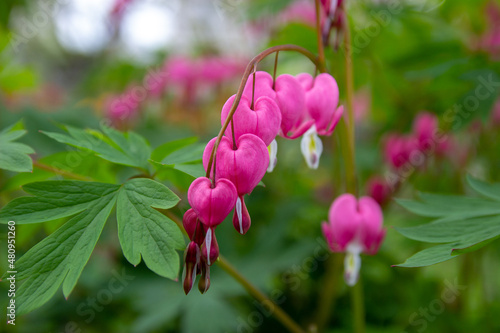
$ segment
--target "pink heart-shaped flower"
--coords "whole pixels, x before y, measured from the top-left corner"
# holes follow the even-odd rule
[[[329,222],[322,225],[323,232],[333,252],[340,252],[345,251],[348,245],[354,243],[358,243],[362,246],[365,253],[372,254],[376,253],[381,242],[385,235],[385,231],[382,227],[383,219],[382,211],[378,203],[372,197],[362,197],[358,200],[351,194],[343,194],[334,201],[329,211]]]
[[[216,159],[216,179],[225,178],[231,181],[235,186],[240,196],[251,192],[264,176],[269,165],[269,154],[266,146],[260,138],[252,134],[243,134],[237,140],[236,149],[233,149],[232,141],[226,137],[222,137],[221,141],[218,148]],[[214,138],[206,146],[203,156],[203,164],[206,171],[210,157],[216,138]]]
[[[276,96],[276,101],[281,111],[282,117],[281,128],[282,136],[290,138],[300,136],[309,129],[313,122],[309,121],[306,106],[306,99],[305,92],[300,82],[293,75],[284,74],[277,77],[275,86]]]
[[[193,181],[188,190],[188,200],[201,222],[208,227],[214,227],[221,223],[229,214],[235,205],[237,198],[238,198],[236,188],[232,182],[224,178],[217,179],[213,188],[211,180],[205,177],[201,177]]]
[[[250,75],[244,89],[243,94],[251,103],[252,99],[253,94],[254,101],[263,96],[271,98],[272,100],[276,100],[276,93],[273,87],[273,80],[272,76],[268,73],[263,71],[257,71],[255,74],[255,88],[253,85],[254,74]]]
[[[296,76],[305,91],[306,101],[306,108],[311,118],[314,119],[318,134],[323,135],[330,135],[342,115],[343,108],[337,108],[339,100],[339,91],[338,86],[334,78],[330,75],[326,73],[322,73],[314,78],[309,73],[302,73]]]
[[[281,121],[281,115],[280,110],[276,103],[270,97],[261,97],[256,100],[253,110],[250,107],[250,101],[243,95],[233,117],[235,138],[237,141],[240,136],[248,133],[253,134],[262,139],[267,147],[274,139],[279,132]],[[222,109],[221,116],[221,123],[224,123],[229,113],[235,99],[235,94],[227,100]],[[231,124],[226,130],[225,134],[228,138],[232,138]]]

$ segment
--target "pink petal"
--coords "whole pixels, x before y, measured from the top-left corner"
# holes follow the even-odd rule
[[[232,182],[224,178],[221,178],[216,181],[213,189],[210,179],[203,177],[199,177],[190,186],[188,192],[188,200],[194,210],[202,223],[209,227],[213,227],[221,223],[231,211],[236,203],[237,195],[236,189]]]
[[[268,97],[260,97],[256,100],[253,111],[250,107],[250,100],[243,95],[233,117],[234,126],[234,130],[236,141],[242,135],[249,133],[257,136],[263,140],[267,147],[274,139],[280,130],[281,120],[281,112],[274,100]],[[221,125],[225,122],[235,99],[235,94],[227,100],[223,108],[221,114]],[[228,138],[232,139],[232,129],[230,124],[225,133]]]

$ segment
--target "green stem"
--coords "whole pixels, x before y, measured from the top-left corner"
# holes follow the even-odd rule
[[[232,277],[247,290],[247,292],[262,304],[272,304],[271,310],[276,319],[282,323],[290,332],[297,333],[305,333],[305,331],[282,309],[274,302],[259,290],[252,284],[233,266],[222,256],[219,256],[219,259],[216,263],[227,273]]]
[[[322,286],[317,309],[317,315],[316,324],[318,332],[323,332],[326,325],[334,310],[334,300],[336,295],[338,283],[341,276],[339,273],[342,269],[343,256],[339,253],[332,253],[325,264],[326,267],[326,271],[323,278]]]
[[[248,293],[256,299],[262,304],[268,304],[272,305],[272,313],[278,321],[282,323],[291,333],[306,333],[285,311],[263,293],[249,281],[226,259],[221,254],[216,262],[216,264],[220,267],[246,289]],[[182,220],[170,211],[160,209],[159,211],[176,223],[183,233],[186,237],[188,235],[183,226]]]
[[[321,7],[320,0],[315,0],[316,23],[316,30],[318,49],[318,60],[324,67],[325,65],[325,59],[323,42],[322,38],[321,23],[321,13],[320,15]]]
[[[355,163],[355,128],[353,106],[354,87],[353,68],[352,56],[351,41],[348,17],[346,16],[346,21],[344,27],[344,38],[346,81],[346,89],[348,122],[346,128],[347,149],[346,172],[346,191],[355,195],[357,195],[357,183]]]
[[[360,277],[358,281],[351,289],[351,305],[353,316],[353,325],[355,333],[365,333],[365,321],[364,302],[363,287],[362,282]]]

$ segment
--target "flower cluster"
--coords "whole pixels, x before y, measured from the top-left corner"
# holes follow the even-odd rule
[[[411,133],[407,134],[393,133],[387,136],[384,147],[384,156],[386,163],[391,169],[393,174],[397,176],[385,181],[379,177],[375,177],[369,180],[367,184],[367,191],[379,204],[383,205],[387,203],[390,198],[392,192],[399,187],[403,176],[407,174],[409,170],[419,167],[423,167],[432,154],[437,157],[443,157],[450,152],[454,144],[451,136],[440,132],[439,128],[438,119],[435,114],[425,111],[421,111],[416,117],[413,123],[413,128]]]
[[[144,77],[142,85],[131,85],[121,94],[109,98],[105,106],[105,111],[108,118],[117,125],[133,121],[138,115],[141,105],[149,99],[160,98],[166,91],[180,99],[181,104],[185,107],[192,104],[204,94],[208,94],[208,92],[237,76],[243,67],[243,61],[234,57],[218,56],[206,56],[195,59],[179,56],[168,57],[158,70],[148,72]]]
[[[376,254],[385,236],[385,229],[382,228],[383,220],[383,215],[380,206],[375,200],[370,197],[361,197],[359,200],[351,194],[343,194],[336,199],[332,204],[329,211],[329,221],[322,224],[322,230],[325,237],[330,248],[333,252],[346,252],[344,276],[346,283],[350,286],[355,285],[358,279],[361,262],[360,254],[365,253],[371,255]]]
[[[210,178],[200,177],[193,182],[188,191],[188,200],[192,208],[185,213],[183,221],[191,241],[185,252],[185,264],[183,277],[185,293],[189,293],[197,274],[203,274],[199,284],[200,292],[205,292],[209,285],[209,266],[218,259],[219,251],[214,230],[229,214],[234,208],[233,225],[240,234],[244,234],[249,230],[251,223],[250,215],[246,207],[244,197],[253,191],[267,171],[272,171],[276,163],[277,144],[275,138],[279,135],[291,139],[303,136],[301,147],[308,165],[313,168],[318,168],[322,145],[318,135],[330,135],[342,116],[343,108],[338,106],[339,98],[338,87],[334,78],[328,74],[320,74],[314,78],[308,74],[300,74],[295,77],[287,74],[279,76],[274,80],[267,72],[257,72],[250,76],[236,106],[237,95],[230,97],[222,108],[221,119],[223,127],[229,117],[231,123],[222,136],[214,138],[207,144],[203,156],[203,164]]]

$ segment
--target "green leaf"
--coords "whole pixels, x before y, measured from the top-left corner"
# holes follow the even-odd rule
[[[26,134],[26,130],[18,129],[22,127],[21,121],[1,131],[0,134],[0,168],[11,171],[20,172],[31,172],[33,168],[32,161],[28,155],[34,153],[34,150],[30,147],[24,144],[16,142],[12,142]]]
[[[458,221],[434,222],[414,227],[402,228],[394,228],[401,234],[408,238],[424,242],[435,243],[443,243],[474,238],[475,239],[487,239],[492,235],[496,235],[500,234],[500,216],[496,216],[480,217],[472,219],[466,219]]]
[[[466,215],[471,216],[477,216],[495,214],[500,214],[500,205],[496,202],[479,198],[461,196],[445,195],[439,195],[427,193],[420,193],[419,195],[420,201],[406,200],[399,199],[395,201],[408,210],[418,215],[428,217],[443,217],[457,215],[462,216]]]
[[[419,267],[431,265],[446,261],[453,258],[453,256],[451,256],[451,252],[454,247],[459,245],[451,244],[441,244],[421,251],[407,259],[404,263],[396,265],[394,266],[403,267]]]
[[[459,253],[452,253],[456,249],[466,249],[490,240],[491,241],[499,236],[488,235],[484,234],[485,235],[475,235],[462,240],[450,243],[437,245],[426,249],[419,252],[406,260],[403,264],[395,265],[401,267],[418,267],[427,266],[446,261],[455,258]],[[485,245],[485,244],[476,248],[477,249]],[[465,251],[462,253],[471,252],[469,251]]]
[[[168,165],[164,164],[151,160],[148,161],[154,166],[157,171],[157,175],[161,177],[161,174],[166,171],[173,170],[177,170],[194,178],[202,177],[206,175],[206,173],[201,163],[187,164],[173,164]]]
[[[45,222],[76,214],[96,204],[104,197],[115,192],[119,189],[119,185],[92,182],[65,180],[60,181],[52,181],[38,182],[25,185],[23,189],[35,197],[21,197],[13,200],[0,210],[0,223],[6,224],[9,220],[14,220],[18,224]]]
[[[197,144],[193,144],[182,148],[173,152],[165,157],[161,162],[164,164],[182,164],[198,162],[202,161],[203,154],[206,144],[199,143]]]
[[[59,142],[84,150],[92,151],[105,160],[118,164],[140,168],[147,171],[148,167],[147,160],[151,153],[151,148],[145,139],[141,136],[133,132],[123,133],[105,126],[101,126],[105,135],[98,131],[92,130],[82,130],[69,126],[65,126],[66,134],[50,132],[41,132]]]
[[[44,181],[48,179],[61,176],[55,172],[47,169],[40,169],[40,163],[60,170],[67,171],[90,179],[87,180],[93,180],[106,183],[112,183],[116,182],[116,172],[112,170],[113,164],[109,162],[105,161],[91,153],[87,152],[79,152],[71,150],[57,153],[38,159],[39,164],[34,166],[33,172],[27,172],[19,173],[8,179],[0,190],[3,192],[15,190],[19,189],[22,185],[33,182]]]
[[[20,315],[32,311],[47,302],[56,292],[62,283],[64,297],[68,297],[73,289],[96,244],[105,223],[114,205],[116,197],[114,192],[105,195],[88,207],[88,209],[72,218],[55,232],[43,240],[32,248],[16,262],[17,280],[25,280],[16,293],[16,299],[19,305],[17,312]]]
[[[460,196],[452,196],[423,193],[419,195],[420,201],[406,200],[398,200],[399,204],[414,213],[423,216],[437,218],[430,223],[414,227],[396,228],[398,232],[408,238],[429,243],[445,243],[424,250],[417,253],[398,266],[405,267],[417,267],[430,265],[451,259],[460,254],[471,252],[480,249],[494,240],[500,238],[500,190],[500,184],[488,184],[468,176],[467,180],[471,187],[487,198]]]
[[[175,249],[183,249],[185,245],[181,231],[175,223],[159,212],[152,208],[168,209],[176,205],[179,199],[173,192],[163,185],[150,179],[136,178],[125,183],[118,196],[117,210],[118,232],[120,242],[124,255],[131,264],[138,265],[142,257],[146,265],[154,272],[162,276],[173,279],[177,277],[179,269],[179,257]]]
[[[75,286],[84,267],[89,259],[116,201],[118,201],[118,213],[119,239],[126,258],[136,266],[141,260],[141,255],[148,267],[159,275],[173,279],[177,277],[180,261],[176,250],[184,248],[184,241],[181,231],[175,223],[153,208],[167,209],[176,205],[180,199],[165,186],[153,180],[144,178],[133,178],[122,186],[102,183],[66,180],[41,182],[24,185],[24,189],[35,196],[16,198],[0,211],[0,222],[13,220],[21,224],[48,221],[73,216],[53,233],[32,248],[16,262],[17,280],[25,280],[18,290],[16,297],[19,305],[17,314],[22,314],[32,311],[47,302],[57,291],[61,285],[64,296],[68,297]]]
[[[175,151],[187,146],[191,145],[197,142],[197,137],[189,137],[178,140],[171,141],[159,146],[159,147],[155,148],[151,154],[151,159],[155,161],[162,161],[165,157],[169,155]]]
[[[480,194],[491,199],[498,201],[500,201],[500,183],[493,184],[489,184],[480,180],[476,179],[469,175],[468,174],[466,178],[468,183],[471,187],[473,189]]]
[[[178,170],[195,178],[204,177],[206,174],[202,164],[178,164],[174,166],[174,169]]]
[[[472,252],[478,250],[487,245],[493,241],[498,239],[500,238],[500,234],[496,236],[470,246],[458,248],[459,247],[452,249],[452,254],[453,256],[467,253]]]

